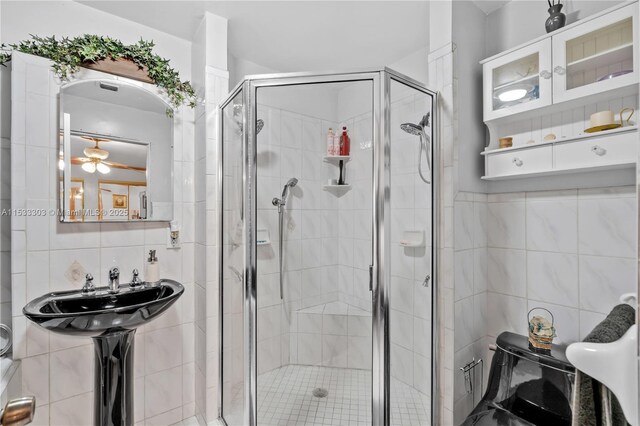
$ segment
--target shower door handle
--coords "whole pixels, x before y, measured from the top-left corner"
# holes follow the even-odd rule
[[[373,265],[369,265],[369,291],[373,291]]]

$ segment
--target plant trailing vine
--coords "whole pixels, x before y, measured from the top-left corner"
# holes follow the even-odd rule
[[[12,49],[20,52],[48,58],[54,62],[52,68],[57,76],[64,81],[68,80],[72,74],[76,73],[81,65],[88,62],[94,63],[107,58],[116,59],[127,59],[133,61],[140,69],[147,68],[149,77],[156,85],[165,91],[171,103],[175,107],[186,105],[192,108],[196,106],[196,94],[189,81],[182,81],[177,71],[169,66],[169,60],[163,58],[153,52],[154,42],[141,40],[132,45],[126,45],[119,40],[103,36],[86,34],[78,37],[56,39],[55,36],[47,37],[42,37],[31,35],[31,39],[14,44],[0,45],[0,65],[5,65],[11,58],[11,54],[7,50]]]

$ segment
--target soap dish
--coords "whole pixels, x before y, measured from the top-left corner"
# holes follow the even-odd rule
[[[257,233],[256,244],[260,246],[261,245],[267,245],[271,244],[269,230],[267,229],[257,229]]]
[[[413,231],[404,231],[402,239],[400,241],[400,245],[404,247],[410,247],[408,248],[419,247],[425,247],[425,232],[422,230],[415,230]]]

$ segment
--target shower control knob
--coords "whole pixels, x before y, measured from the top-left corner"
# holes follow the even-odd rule
[[[514,157],[512,161],[517,167],[521,167],[523,165],[523,161],[520,159],[516,157]]]
[[[426,276],[422,284],[424,288],[429,286],[430,279],[431,281],[431,277],[430,275],[426,275]]]

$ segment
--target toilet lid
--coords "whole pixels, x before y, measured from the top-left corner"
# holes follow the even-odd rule
[[[496,409],[492,409],[469,416],[465,421],[462,426],[535,426],[535,425],[522,419],[507,411]]]

